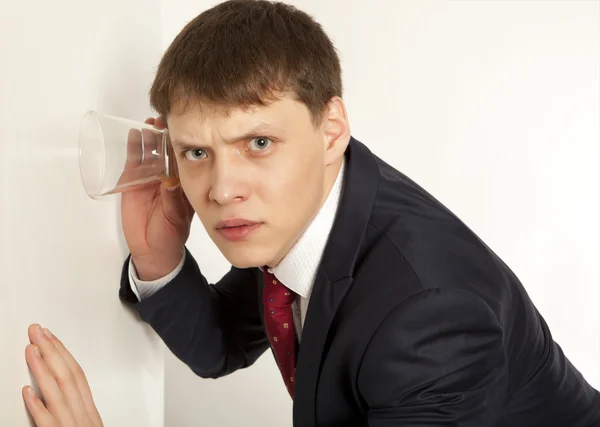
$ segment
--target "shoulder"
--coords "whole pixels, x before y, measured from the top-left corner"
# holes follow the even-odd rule
[[[507,278],[513,274],[497,255],[459,218],[427,192],[407,178],[397,182],[387,181],[377,198],[369,224],[370,233],[372,237],[368,251],[378,251],[381,262],[391,262],[395,265],[407,265],[418,280],[422,289],[449,287],[454,288],[465,288],[477,294],[493,298],[499,298],[507,284]]]

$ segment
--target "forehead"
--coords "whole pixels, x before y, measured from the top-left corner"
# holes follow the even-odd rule
[[[283,131],[292,132],[312,125],[309,109],[302,103],[289,96],[283,96],[265,105],[260,105],[245,107],[234,107],[218,105],[211,105],[195,102],[184,106],[181,104],[175,105],[167,119],[169,130],[173,140],[186,140],[211,139],[217,136],[228,138],[260,126],[267,128],[271,127]]]

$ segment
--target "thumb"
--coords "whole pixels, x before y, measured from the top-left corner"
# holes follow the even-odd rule
[[[184,198],[178,177],[166,177],[161,178],[161,185],[160,189],[163,212],[169,222],[178,226],[186,222],[186,210],[183,202]]]
[[[166,190],[166,191],[173,192],[179,188],[180,184],[178,177],[173,176],[169,177],[169,176],[163,174],[160,179],[161,179],[161,193]]]

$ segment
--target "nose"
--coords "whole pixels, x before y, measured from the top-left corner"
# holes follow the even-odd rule
[[[247,199],[249,194],[249,188],[248,181],[244,176],[244,166],[235,161],[237,156],[233,155],[228,156],[222,156],[214,161],[211,173],[211,188],[209,194],[209,199],[221,205],[244,201]]]

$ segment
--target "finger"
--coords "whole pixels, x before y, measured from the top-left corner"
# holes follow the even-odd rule
[[[163,213],[168,221],[176,227],[188,226],[191,221],[190,209],[190,205],[186,197],[181,188],[179,179],[176,177],[167,177],[163,175],[161,178],[160,196]]]
[[[167,161],[168,163],[168,168],[167,173],[168,171],[169,176],[179,177],[179,168],[175,151],[170,140],[170,136],[169,135],[166,142],[167,146],[166,154],[168,157]]]
[[[172,176],[161,175],[161,186],[160,190],[162,196],[170,202],[174,203],[178,213],[188,222],[190,222],[195,213],[194,209],[183,191],[177,173],[176,169],[172,175]]]
[[[117,187],[127,184],[135,180],[138,169],[142,161],[143,152],[142,149],[142,136],[139,129],[130,129],[128,133],[127,142],[127,151],[124,169],[117,183]]]
[[[96,407],[93,401],[93,397],[85,373],[79,364],[67,349],[62,342],[47,329],[44,329],[44,331],[60,354],[68,367],[74,376],[84,404],[86,412],[90,415],[94,415],[100,418]]]
[[[57,349],[39,325],[32,325],[30,328],[30,338],[34,344],[38,346],[46,366],[53,377],[64,398],[66,404],[70,408],[75,419],[80,419],[84,417],[85,411],[82,398],[73,373],[69,368]]]
[[[146,124],[154,125],[155,123],[155,118],[151,117],[149,119],[148,117],[145,121]]]
[[[162,133],[157,132],[156,130],[146,129],[142,129],[143,162],[144,170],[144,175],[154,175],[164,169],[164,163],[161,145],[162,139]]]
[[[57,421],[47,409],[39,398],[35,393],[32,387],[26,385],[22,390],[23,398],[27,408],[33,419],[37,427],[60,427]]]
[[[161,178],[160,195],[160,199],[162,206],[163,213],[168,221],[175,226],[179,226],[182,222],[181,197],[181,191],[179,179],[176,177],[168,177],[162,174]]]
[[[180,187],[180,182],[178,177],[174,176],[168,176],[164,174],[163,173],[160,177],[161,182],[164,189],[172,192]]]
[[[155,126],[160,129],[168,128],[167,127],[167,123],[164,117],[160,116],[155,119],[154,126]]]
[[[38,385],[45,402],[45,406],[52,416],[63,426],[69,426],[74,424],[73,419],[70,413],[65,399],[51,372],[44,361],[39,348],[37,345],[29,345],[26,349],[26,360],[33,374],[35,380]]]

